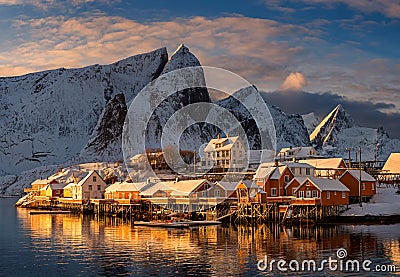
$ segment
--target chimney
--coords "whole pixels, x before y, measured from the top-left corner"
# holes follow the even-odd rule
[[[176,184],[179,180],[178,177],[176,177],[175,182]]]
[[[276,167],[280,166],[278,164],[278,160],[276,158],[274,161],[274,166]]]
[[[217,137],[217,139],[220,139],[220,134],[218,134]]]

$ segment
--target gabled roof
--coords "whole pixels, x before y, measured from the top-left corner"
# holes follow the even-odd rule
[[[296,190],[296,192],[305,184],[307,180],[314,184],[316,188],[317,188],[321,191],[341,191],[343,192],[350,191],[345,185],[338,180],[337,179],[319,178],[312,177],[308,177],[308,178],[304,180]]]
[[[332,169],[336,169],[340,168],[340,164],[342,163],[343,159],[344,158],[325,158],[323,159],[314,159],[300,160],[299,163],[306,163],[313,166],[318,169],[319,168],[325,169],[329,168]]]
[[[204,151],[206,151],[207,152],[216,150],[215,145],[218,144],[226,143],[228,144],[220,148],[217,149],[220,150],[229,150],[232,146],[238,139],[240,137],[236,136],[232,136],[234,137],[228,137],[212,139],[210,141],[204,149]]]
[[[101,179],[101,177],[97,172],[96,170],[92,170],[87,173],[87,174],[83,179],[79,181],[77,185],[79,186],[83,186],[81,185],[87,181],[85,180],[88,180],[94,173],[98,175],[98,177],[100,177]]]
[[[58,183],[56,184],[50,184],[46,187],[50,187],[50,189],[54,190],[66,188],[65,187],[68,185],[64,183]]]
[[[228,191],[235,191],[237,184],[237,182],[221,182],[218,181],[214,183],[217,184],[225,190]]]
[[[168,191],[168,192],[172,191],[172,188],[168,186],[163,182],[159,182],[154,184],[149,184],[149,187],[146,187],[146,189],[140,192],[140,195],[143,196],[152,196],[158,191]]]
[[[200,179],[198,180],[184,180],[176,182],[177,181],[171,181],[165,182],[167,186],[168,186],[174,189],[173,190],[182,192],[188,195],[200,186],[200,185],[204,183],[208,183],[209,182],[205,179]]]
[[[376,179],[366,172],[362,170],[361,173],[361,181],[374,182],[376,182]],[[359,181],[360,179],[360,171],[358,170],[347,170],[338,178],[341,179],[347,172],[349,173],[357,180]]]
[[[275,168],[275,170],[271,176],[270,179],[275,180],[277,180],[281,178],[284,172],[288,167],[286,165],[284,166],[279,166]]]
[[[310,164],[306,163],[294,162],[282,162],[282,164],[284,164],[288,166],[290,168],[314,168],[314,166]]]
[[[148,184],[141,189],[141,196],[151,196],[158,191],[166,191],[170,192],[174,196],[188,196],[202,184],[209,182],[205,179],[201,179],[199,180],[194,180],[172,181],[168,181],[160,182],[153,184]]]
[[[254,179],[265,179],[269,177],[273,172],[275,170],[274,163],[262,163],[258,168],[254,177]]]
[[[136,186],[141,183],[138,183],[121,182],[117,182],[111,185],[106,188],[106,192],[117,192],[117,191],[121,192],[128,191],[128,192],[133,191],[139,191],[138,187]],[[144,184],[146,184],[145,182]]]
[[[294,181],[297,181],[300,185],[308,178],[306,177],[296,177],[292,179],[289,183],[284,186],[285,189],[291,185]]]
[[[400,174],[400,153],[391,153],[391,154],[385,164],[382,169],[382,172]]]

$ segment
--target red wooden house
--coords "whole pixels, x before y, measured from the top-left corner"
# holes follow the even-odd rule
[[[350,191],[350,199],[355,201],[359,199],[361,193],[362,198],[367,201],[374,195],[376,194],[376,190],[377,182],[373,177],[364,171],[354,170],[347,170],[338,178]],[[360,172],[361,174],[361,188],[360,185]]]
[[[263,189],[266,193],[267,200],[268,202],[268,198],[278,197],[282,197],[286,196],[285,190],[285,186],[294,178],[293,174],[287,165],[267,164],[261,164],[257,170],[256,174],[254,178],[257,185]]]
[[[292,205],[310,205],[333,206],[345,205],[349,204],[349,189],[337,179],[317,178],[306,178],[295,191],[296,199],[292,201]]]

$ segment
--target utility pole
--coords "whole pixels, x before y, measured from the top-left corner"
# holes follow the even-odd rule
[[[194,150],[194,175],[196,175],[196,150]]]
[[[359,146],[358,149],[359,168],[359,204],[361,208],[362,206],[362,192],[361,188],[362,184],[362,173],[361,156],[361,146]]]
[[[348,167],[351,168],[351,148],[348,147],[345,149],[348,153]]]

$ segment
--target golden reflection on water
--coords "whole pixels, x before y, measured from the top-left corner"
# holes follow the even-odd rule
[[[29,231],[34,246],[43,247],[45,243],[49,249],[54,248],[67,255],[63,258],[68,262],[68,258],[80,257],[83,253],[94,257],[87,256],[89,260],[95,257],[100,257],[100,267],[107,268],[108,260],[121,267],[113,270],[121,272],[130,268],[128,272],[135,272],[144,273],[140,270],[156,270],[173,265],[177,275],[182,270],[186,273],[194,271],[206,275],[238,275],[259,273],[256,267],[257,261],[267,255],[275,259],[298,260],[308,259],[321,260],[330,256],[335,257],[336,249],[344,247],[348,252],[350,258],[362,257],[366,258],[379,256],[383,259],[389,260],[392,264],[400,265],[400,234],[390,240],[379,236],[379,232],[375,234],[372,227],[366,233],[358,228],[334,225],[330,226],[298,227],[284,228],[278,225],[263,225],[255,227],[244,226],[232,227],[213,226],[182,230],[142,227],[135,227],[128,221],[113,217],[100,217],[64,214],[52,214],[30,215],[26,209],[17,209],[17,215],[24,228]]]

